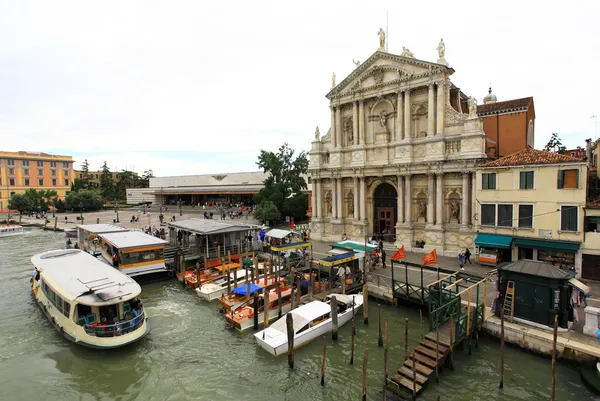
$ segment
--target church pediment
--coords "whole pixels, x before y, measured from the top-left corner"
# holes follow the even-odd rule
[[[366,89],[381,87],[391,84],[395,84],[424,76],[436,74],[445,71],[453,72],[453,70],[443,65],[420,60],[409,57],[405,57],[388,53],[378,51],[358,67],[347,77],[328,93],[326,97],[329,99],[340,97],[359,92]]]

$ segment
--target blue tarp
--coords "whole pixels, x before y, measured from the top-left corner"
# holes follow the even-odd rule
[[[248,295],[247,292],[247,285],[242,285],[244,286],[240,286],[233,289],[233,293],[239,295]],[[255,284],[251,283],[250,286],[250,295],[254,295],[254,292],[258,292],[263,291],[261,287]]]

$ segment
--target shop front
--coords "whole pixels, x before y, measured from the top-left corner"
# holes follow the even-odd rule
[[[572,272],[576,272],[576,257],[581,243],[575,242],[535,239],[514,237],[514,244],[520,259],[530,259],[547,262],[558,268]]]
[[[495,266],[503,262],[508,262],[512,261],[511,248],[513,237],[504,235],[478,233],[474,243],[478,247],[477,252],[479,263],[483,265]]]

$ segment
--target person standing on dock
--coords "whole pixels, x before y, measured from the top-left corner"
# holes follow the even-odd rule
[[[465,263],[464,263],[465,265],[467,261],[471,264],[472,264],[471,259],[470,261],[471,253],[469,249],[470,248],[466,248],[464,255],[465,255]]]
[[[384,249],[382,249],[381,254],[382,268],[386,269],[386,253]]]
[[[466,270],[464,269],[465,259],[465,254],[461,252],[458,256],[459,261],[461,270]]]

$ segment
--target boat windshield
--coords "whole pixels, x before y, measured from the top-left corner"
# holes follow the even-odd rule
[[[131,264],[147,262],[148,261],[159,260],[163,258],[163,249],[156,249],[155,250],[151,250],[132,252],[122,252],[122,263],[126,265]]]
[[[95,314],[90,306],[82,304],[77,304],[77,311],[78,315],[77,324],[84,327],[87,334],[98,337],[112,337],[124,334],[135,330],[141,326],[145,319],[145,312],[140,301],[135,298],[120,304],[115,304],[102,306],[97,309],[99,316]]]

